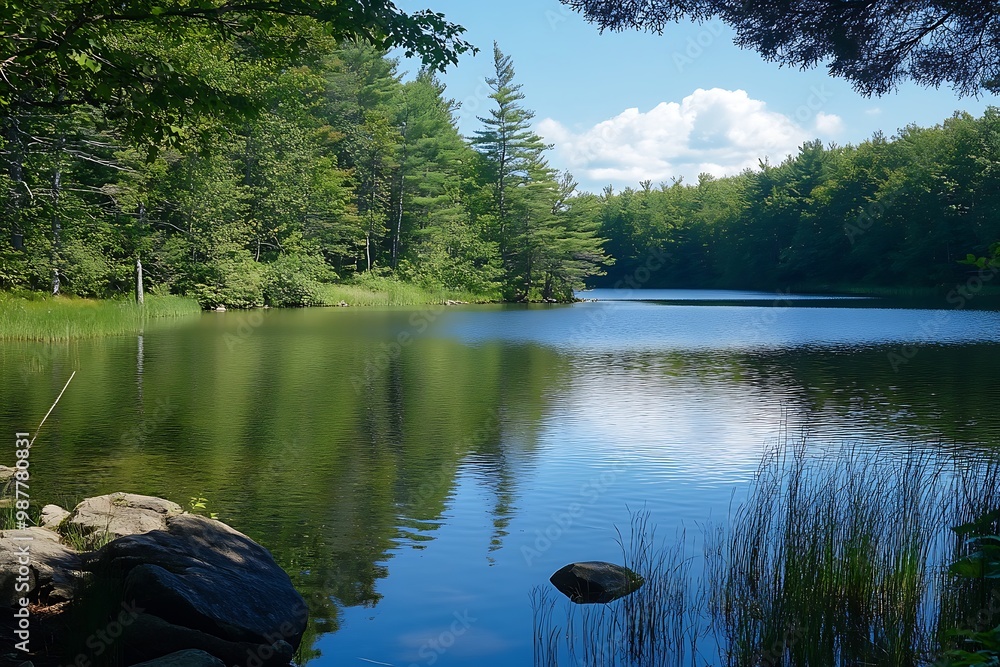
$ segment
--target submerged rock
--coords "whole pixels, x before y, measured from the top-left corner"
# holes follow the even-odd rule
[[[551,576],[550,581],[557,589],[577,604],[607,603],[630,594],[644,584],[642,577],[629,569],[615,564],[596,561],[572,563],[560,569]]]

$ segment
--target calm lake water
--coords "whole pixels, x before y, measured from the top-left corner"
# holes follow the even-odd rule
[[[806,438],[811,451],[853,446],[902,452],[915,446],[955,457],[971,456],[1000,442],[1000,311],[952,309],[944,299],[917,307],[874,299],[801,298],[783,294],[674,291],[616,292],[600,289],[580,296],[600,300],[567,306],[473,306],[443,309],[338,309],[209,314],[178,323],[153,325],[144,335],[58,345],[8,344],[0,345],[0,425],[8,432],[33,430],[73,369],[78,375],[32,449],[32,502],[72,505],[84,497],[119,491],[163,496],[187,506],[190,498],[205,498],[208,510],[269,548],[310,603],[312,617],[305,654],[308,665],[527,665],[532,660],[530,591],[571,560],[621,560],[615,528],[629,525],[629,508],[649,510],[661,536],[727,519],[732,499],[745,489],[766,448],[785,438]],[[562,517],[576,503],[581,509],[569,526]]]

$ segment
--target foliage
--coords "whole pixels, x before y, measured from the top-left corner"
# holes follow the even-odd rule
[[[605,283],[649,287],[717,287],[824,290],[865,287],[898,288],[932,287],[951,292],[950,304],[961,305],[996,277],[994,265],[959,263],[970,253],[985,254],[1000,234],[1000,110],[990,107],[980,119],[961,113],[932,128],[907,127],[891,139],[878,134],[857,146],[824,146],[818,141],[804,143],[797,154],[776,165],[768,163],[733,177],[715,178],[703,173],[697,184],[671,183],[655,187],[649,182],[616,193],[608,188],[599,199],[600,234],[609,239],[607,248],[617,261]]]
[[[253,73],[262,67],[273,72],[308,59],[325,38],[360,38],[382,49],[402,47],[408,55],[418,54],[433,68],[456,63],[459,55],[473,48],[461,38],[465,29],[428,10],[407,14],[388,0],[297,0],[293,2],[231,3],[214,0],[145,0],[124,5],[109,0],[44,3],[4,0],[0,7],[0,105],[19,115],[25,111],[88,104],[107,109],[125,121],[131,135],[139,139],[175,141],[186,135],[185,123],[192,117],[209,117],[234,122],[259,108],[263,100],[253,82]],[[247,64],[229,72],[251,72],[244,80],[224,75],[225,65],[239,61]]]
[[[944,663],[950,667],[970,667],[974,665],[1000,665],[1000,625],[997,625],[996,601],[1000,595],[1000,539],[999,530],[1000,511],[994,510],[980,516],[976,520],[953,528],[958,538],[963,540],[962,551],[966,553],[956,560],[950,567],[951,574],[966,581],[974,588],[978,589],[980,601],[987,599],[993,604],[984,605],[977,621],[977,627],[966,627],[948,632],[949,638],[959,645],[946,653]]]
[[[849,79],[858,91],[866,95],[890,93],[905,78],[930,87],[950,82],[959,93],[969,95],[1000,91],[1000,27],[993,2],[956,2],[944,0],[857,2],[790,0],[765,3],[742,0],[648,0],[626,3],[603,0],[560,0],[604,29],[619,30],[638,28],[661,33],[666,25],[686,17],[700,21],[717,17],[734,28],[738,45],[755,49],[767,60],[802,68],[825,64],[832,75]]]

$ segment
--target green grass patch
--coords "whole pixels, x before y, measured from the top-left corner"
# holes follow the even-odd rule
[[[178,296],[147,296],[143,306],[124,300],[96,300],[67,297],[51,297],[39,298],[35,295],[25,299],[19,295],[0,293],[0,340],[33,340],[50,342],[101,336],[129,334],[141,331],[150,320],[193,315],[202,312],[196,300]]]
[[[344,304],[351,306],[411,306],[444,303],[449,300],[473,303],[485,303],[497,300],[497,295],[482,295],[461,291],[455,291],[440,289],[430,289],[389,277],[373,276],[367,274],[358,278],[353,283],[335,284],[324,284],[319,287],[319,295],[318,305],[333,306]]]

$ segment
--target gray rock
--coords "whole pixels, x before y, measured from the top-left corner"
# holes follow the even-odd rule
[[[66,518],[70,516],[70,512],[57,505],[51,504],[43,507],[40,517],[42,527],[53,530],[58,529],[59,524]]]
[[[166,522],[169,517],[180,515],[184,512],[180,505],[163,499],[133,494],[117,493],[87,499],[80,503],[61,524],[60,528],[64,534],[71,530],[75,530],[89,539],[93,545],[103,539],[120,537],[145,533],[156,530],[165,530],[167,526]]]
[[[133,665],[132,667],[226,667],[224,662],[206,652],[201,650],[190,649],[169,654],[159,658]]]
[[[297,649],[306,626],[308,611],[303,599],[294,588],[287,574],[277,565],[268,551],[246,536],[220,522],[196,515],[185,514],[166,518],[167,529],[124,537],[108,544],[95,554],[87,569],[97,572],[119,572],[124,578],[124,598],[133,604],[171,624],[195,629],[230,642],[270,645],[281,639]],[[197,646],[178,646],[177,648],[202,648]],[[226,657],[210,652],[227,661]]]
[[[0,606],[16,606],[19,598],[25,597],[33,601],[41,599],[49,603],[65,601],[72,599],[83,576],[83,561],[78,553],[59,543],[59,535],[45,528],[33,527],[25,530],[0,531]],[[23,560],[28,560],[28,591],[16,590]],[[28,549],[28,554],[24,555],[23,548]]]
[[[606,603],[630,594],[636,590],[644,583],[642,577],[629,569],[622,566],[604,562],[591,561],[570,564],[555,572],[550,579],[551,583],[561,592],[566,595],[574,602],[582,604]]]

